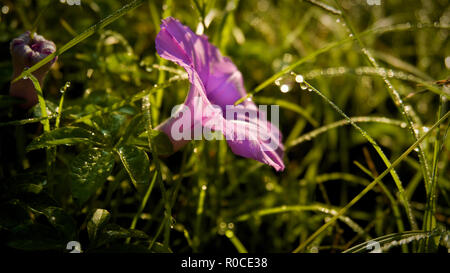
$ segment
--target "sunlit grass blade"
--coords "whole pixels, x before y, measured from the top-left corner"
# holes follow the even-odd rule
[[[225,235],[231,242],[235,247],[238,252],[241,253],[248,253],[247,249],[245,247],[240,240],[236,237],[235,233],[231,230],[227,230],[225,233]]]
[[[252,218],[289,212],[313,211],[322,213],[334,216],[338,214],[337,210],[333,209],[321,204],[316,204],[312,205],[288,205],[277,207],[258,210],[250,213],[241,215],[235,218],[237,222],[245,221],[253,219]],[[359,234],[365,235],[366,239],[371,237],[355,222],[350,218],[346,216],[341,216],[337,217],[343,222],[349,226],[354,231]]]
[[[307,133],[297,138],[286,144],[286,150],[292,147],[300,144],[306,141],[309,141],[321,134],[322,134],[332,129],[350,124],[351,122],[358,123],[378,123],[387,124],[403,128],[407,125],[404,122],[397,120],[387,118],[383,117],[378,117],[363,116],[359,117],[350,117],[351,121],[346,119],[334,122],[318,128]]]
[[[438,232],[420,231],[409,231],[405,232],[392,234],[387,235],[376,238],[371,241],[362,243],[344,251],[344,253],[354,253],[369,252],[369,250],[373,248],[370,246],[374,244],[372,243],[379,244],[379,251],[384,252],[395,246],[401,246],[410,243],[414,241],[420,241],[429,238],[433,237],[442,236],[442,234]]]
[[[274,98],[268,97],[257,97],[256,99],[255,97],[255,102],[268,105],[270,104],[274,105],[278,105],[282,108],[287,109],[293,111],[297,113],[303,117],[310,123],[315,127],[319,127],[319,123],[304,109],[298,105],[294,103],[281,99]]]

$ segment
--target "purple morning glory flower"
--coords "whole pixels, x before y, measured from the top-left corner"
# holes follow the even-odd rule
[[[265,112],[260,110],[250,99],[233,108],[234,102],[246,94],[241,73],[228,57],[223,57],[217,48],[210,44],[206,36],[199,36],[175,19],[170,17],[162,20],[161,29],[156,38],[156,50],[161,57],[174,62],[186,69],[191,86],[182,109],[172,113],[172,117],[156,128],[166,133],[171,140],[175,151],[192,139],[198,139],[197,131],[218,131],[222,133],[234,153],[241,156],[254,159],[273,167],[278,171],[284,170],[283,156],[284,148],[281,142],[281,133],[271,122],[267,121]]]
[[[26,32],[10,42],[10,51],[12,56],[13,68],[13,78],[18,77],[26,67],[30,67],[56,51],[56,45],[51,41],[47,40],[42,36],[35,33],[32,38],[29,31]],[[38,101],[37,93],[30,79],[22,79],[10,85],[10,96],[18,97],[25,99],[25,103],[20,106],[23,108],[28,108],[34,106]],[[42,87],[45,76],[57,58],[46,64],[34,72],[33,73]]]

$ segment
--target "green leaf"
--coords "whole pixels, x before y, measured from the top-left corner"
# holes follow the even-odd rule
[[[69,215],[61,208],[57,207],[49,207],[45,209],[44,208],[43,213],[47,218],[50,224],[57,230],[69,241],[75,239],[77,231],[76,224],[75,220]]]
[[[91,242],[94,242],[100,232],[108,222],[110,218],[110,214],[107,210],[101,209],[96,209],[92,216],[87,225],[88,235]]]
[[[150,166],[150,162],[148,156],[146,152],[134,146],[130,145],[121,146],[117,151],[121,160],[123,165],[128,173],[133,183],[137,188],[148,185],[149,180],[150,176],[150,172],[149,168]]]
[[[137,114],[133,116],[133,117],[129,122],[121,139],[117,145],[119,146],[123,143],[127,143],[128,139],[137,133],[137,132],[141,126],[141,123],[143,119],[143,115],[141,114]]]
[[[95,133],[82,128],[76,127],[62,127],[64,128],[59,128],[46,133],[35,139],[27,146],[27,151],[60,145],[72,145],[82,143],[86,143],[96,145],[103,145],[102,139],[95,134]]]
[[[73,161],[70,168],[71,188],[73,197],[75,198],[80,205],[84,204],[105,181],[113,169],[114,163],[114,157],[113,153],[107,150],[103,150],[96,148],[92,148],[81,152]]]
[[[97,116],[96,116],[92,118],[92,120],[96,125],[103,135],[110,139],[111,139],[115,142],[114,140],[120,135],[120,130],[122,130],[124,125],[127,120],[127,115],[119,113],[120,112],[116,112],[105,115]]]
[[[168,136],[164,133],[160,131],[156,130],[152,130],[151,133],[151,140],[154,144],[156,147],[159,156],[160,155],[171,155],[173,152],[173,147],[171,142]],[[147,133],[147,131],[144,131],[144,132],[140,134],[138,138],[133,141],[135,141],[134,143],[138,145],[144,146],[148,146]]]

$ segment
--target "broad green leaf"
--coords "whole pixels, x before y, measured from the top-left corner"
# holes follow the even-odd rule
[[[101,209],[96,209],[88,223],[87,226],[88,233],[90,241],[93,242],[96,240],[97,236],[103,228],[108,222],[110,218],[110,214],[107,210]]]
[[[121,146],[117,151],[121,160],[123,165],[128,173],[134,185],[137,187],[148,184],[150,177],[150,169],[149,171],[150,162],[148,156],[146,152],[134,146],[130,145]]]
[[[151,139],[156,147],[159,155],[169,155],[173,153],[173,147],[171,142],[168,136],[164,133],[160,131],[156,130],[152,130],[151,133]],[[148,146],[147,133],[147,131],[142,132],[136,140],[135,138],[135,144],[144,146]]]
[[[112,139],[115,143],[115,139],[120,135],[121,135],[120,130],[122,130],[124,125],[127,120],[127,115],[119,113],[120,112],[114,112],[109,114],[98,116],[93,117],[92,120],[96,125],[99,131],[101,131],[103,135],[110,139]]]
[[[57,207],[49,207],[45,209],[44,208],[43,213],[47,218],[50,224],[57,230],[69,241],[75,239],[77,230],[76,223],[74,219],[69,215],[61,208]]]
[[[141,123],[143,118],[143,115],[141,114],[137,114],[133,116],[133,117],[129,122],[124,133],[121,138],[118,144],[117,145],[119,146],[123,144],[121,143],[127,143],[128,139],[138,132],[139,128],[141,127]]]
[[[76,127],[62,127],[64,128],[59,128],[46,133],[35,139],[27,146],[27,151],[60,145],[72,145],[82,143],[97,145],[103,145],[102,139],[95,134],[95,133],[82,128]]]
[[[75,158],[72,163],[70,169],[71,188],[73,197],[75,198],[80,205],[85,203],[105,181],[113,169],[114,163],[114,156],[112,152],[96,148],[92,148],[84,151]]]

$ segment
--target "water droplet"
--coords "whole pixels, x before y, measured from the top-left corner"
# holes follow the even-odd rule
[[[5,5],[1,8],[1,10],[3,14],[7,14],[8,13],[10,9],[9,10],[9,6]]]
[[[299,83],[303,83],[304,81],[304,77],[302,75],[298,75],[295,77],[295,81]]]
[[[300,86],[302,90],[306,90],[308,87],[303,81],[302,83],[301,81]]]
[[[281,85],[280,89],[282,93],[286,93],[290,91],[290,86],[286,84],[282,84],[284,85]]]
[[[353,36],[352,32],[351,34],[350,32],[349,37],[352,38]]]
[[[277,78],[279,79],[276,79],[274,83],[276,84],[274,85],[280,86],[281,84],[281,82],[282,78]]]
[[[206,185],[202,185],[202,189],[204,192],[207,188],[207,186]]]
[[[394,78],[394,71],[392,70],[388,70],[387,72],[387,76],[392,78],[393,76]]]
[[[445,65],[449,70],[450,68],[450,56],[448,56],[446,57],[444,63],[445,61]]]

